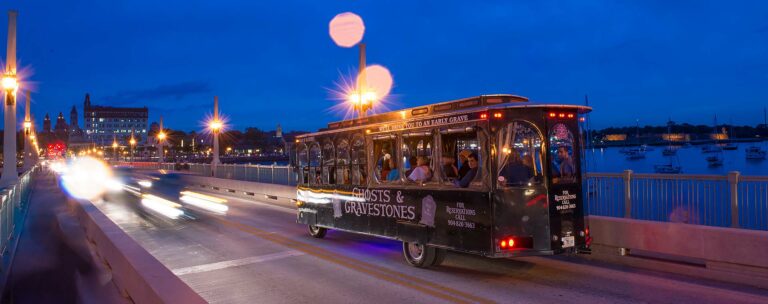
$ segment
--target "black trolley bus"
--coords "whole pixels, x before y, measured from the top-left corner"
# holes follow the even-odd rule
[[[527,98],[513,95],[484,95],[475,97],[428,105],[332,123],[317,132],[298,136],[292,162],[298,173],[297,206],[297,222],[307,225],[311,236],[323,238],[328,228],[403,241],[403,257],[413,266],[428,267],[442,263],[447,249],[495,258],[534,255],[550,255],[587,249],[589,234],[585,224],[581,181],[579,116],[592,110],[586,106],[531,103]]]

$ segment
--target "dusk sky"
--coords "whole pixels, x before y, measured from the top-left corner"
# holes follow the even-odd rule
[[[200,121],[211,110],[214,94],[219,96],[221,109],[235,129],[252,126],[272,130],[278,122],[287,130],[314,130],[343,117],[329,109],[337,103],[329,90],[357,67],[357,49],[337,47],[328,35],[328,23],[336,14],[351,11],[365,19],[368,63],[385,65],[395,77],[391,108],[407,107],[485,94],[508,93],[529,97],[533,101],[582,104],[587,93],[593,108],[592,127],[644,124],[661,124],[671,117],[674,121],[709,124],[716,113],[720,122],[751,125],[763,122],[763,108],[768,105],[768,1],[571,1],[569,5],[552,1],[273,1],[45,1],[12,1],[0,3],[3,42],[5,38],[8,9],[18,9],[18,56],[21,66],[30,69],[29,80],[34,81],[33,110],[39,124],[47,111],[53,116],[77,105],[82,120],[82,101],[88,91],[94,104],[149,107],[152,122],[162,113],[169,129],[201,130]]]

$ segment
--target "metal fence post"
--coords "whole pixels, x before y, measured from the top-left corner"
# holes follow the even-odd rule
[[[738,185],[740,173],[737,171],[732,171],[728,173],[728,180],[730,187],[730,196],[731,218],[731,228],[739,228],[739,219],[738,196]]]
[[[271,183],[274,184],[274,174],[275,166],[273,163],[271,166]]]
[[[632,207],[631,196],[631,179],[633,172],[632,170],[626,170],[623,172],[624,188],[624,209],[625,207],[624,214],[624,218],[631,218],[631,211]]]

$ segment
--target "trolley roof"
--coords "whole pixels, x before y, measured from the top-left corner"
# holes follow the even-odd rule
[[[396,121],[407,121],[413,119],[421,119],[433,116],[438,116],[485,110],[505,108],[565,108],[576,109],[578,114],[584,114],[589,112],[593,109],[587,106],[560,104],[529,102],[528,98],[522,96],[507,94],[493,94],[491,95],[484,95],[420,106],[387,112],[368,116],[329,123],[326,128],[321,129],[317,132],[297,136],[297,138],[302,138],[332,131],[350,130],[374,125],[384,123],[388,123]]]

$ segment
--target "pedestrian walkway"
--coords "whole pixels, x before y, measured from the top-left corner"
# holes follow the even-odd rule
[[[50,171],[44,170],[34,175],[28,213],[22,229],[15,257],[11,267],[11,272],[1,303],[129,303],[119,293],[111,278],[111,274],[99,260],[88,245],[84,232],[77,219],[68,208],[67,197],[59,187],[55,176]]]

